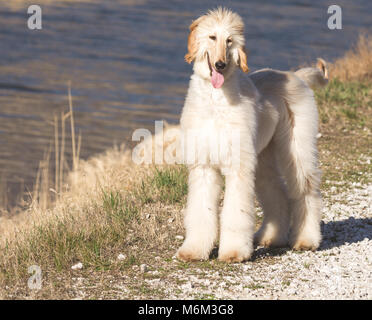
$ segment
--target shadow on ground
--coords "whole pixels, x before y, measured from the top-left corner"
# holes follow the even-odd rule
[[[321,223],[322,241],[318,251],[321,251],[331,249],[335,247],[339,247],[346,244],[356,243],[362,241],[366,238],[370,240],[372,239],[372,218],[366,218],[364,219],[351,217],[345,220],[324,222]],[[269,257],[277,257],[283,255],[292,249],[288,247],[282,248],[273,248],[257,247],[249,261],[253,262],[259,259],[263,259]],[[213,259],[217,259],[218,255],[218,247],[214,247],[209,258]]]
[[[345,244],[349,244],[359,242],[365,239],[372,239],[372,218],[366,218],[364,219],[351,217],[345,220],[335,221],[331,221],[326,223],[322,223],[321,228],[323,240],[318,250],[327,250],[332,248],[341,246]]]

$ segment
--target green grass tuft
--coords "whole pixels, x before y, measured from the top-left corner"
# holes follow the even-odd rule
[[[188,175],[186,166],[177,166],[173,167],[159,168],[155,167],[153,174],[144,181],[142,181],[140,189],[137,193],[137,196],[141,201],[144,204],[159,202],[166,204],[184,204],[188,189],[187,180]]]
[[[358,82],[342,82],[336,78],[329,83],[324,89],[316,91],[316,97],[320,113],[320,118],[323,123],[328,123],[331,119],[345,117],[351,120],[360,120],[363,124],[365,121],[365,116],[363,112],[366,108],[372,108],[371,87],[368,83]]]
[[[102,195],[103,201],[103,207],[109,219],[113,219],[122,223],[126,223],[134,219],[138,219],[138,209],[134,201],[123,199],[122,195],[118,192],[112,192],[114,191],[106,192],[104,190]]]

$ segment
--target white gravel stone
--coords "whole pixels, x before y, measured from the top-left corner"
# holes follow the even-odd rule
[[[126,259],[128,257],[124,254],[122,254],[120,253],[117,258],[118,260],[122,261]]]
[[[80,262],[76,264],[71,267],[72,270],[78,270],[83,268],[83,264]]]
[[[147,272],[148,268],[146,264],[142,264],[141,263],[140,268],[141,273],[143,273]]]

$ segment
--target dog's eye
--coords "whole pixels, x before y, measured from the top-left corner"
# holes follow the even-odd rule
[[[208,37],[212,40],[216,40],[216,36],[212,36],[214,35]]]
[[[233,43],[232,42],[232,39],[229,38],[225,41],[229,44]]]

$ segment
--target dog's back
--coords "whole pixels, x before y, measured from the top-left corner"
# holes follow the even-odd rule
[[[268,95],[277,94],[283,97],[293,94],[299,93],[302,90],[298,90],[305,84],[312,89],[323,87],[328,83],[328,71],[326,62],[322,59],[318,58],[318,61],[316,67],[310,67],[302,68],[294,72],[285,72],[266,68],[253,72],[249,76],[259,91]]]
[[[282,135],[282,132],[277,132],[277,130],[286,132],[292,130],[294,125],[298,128],[300,123],[306,120],[307,123],[299,127],[309,129],[309,136],[315,136],[317,133],[317,110],[313,92],[313,88],[324,86],[328,80],[328,73],[324,60],[322,64],[318,64],[317,68],[303,68],[295,72],[264,69],[249,74],[249,78],[257,89],[260,95],[260,104],[258,104],[260,112],[257,113],[258,126],[257,145],[257,151],[260,152],[265,148],[274,135]]]

